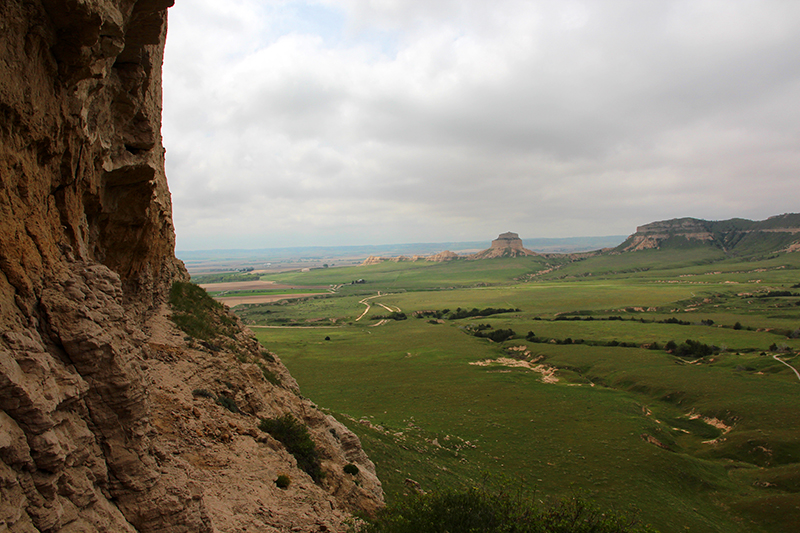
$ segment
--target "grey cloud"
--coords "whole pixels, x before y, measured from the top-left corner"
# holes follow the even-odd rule
[[[292,234],[308,245],[335,240],[350,243],[456,238],[448,235],[483,233],[485,224],[531,228],[528,237],[626,233],[654,218],[764,216],[793,209],[791,195],[800,167],[800,33],[800,5],[784,2],[732,3],[692,2],[371,2],[330,2],[311,22],[291,19],[299,13],[288,0],[279,13],[254,1],[242,3],[248,18],[232,9],[224,24],[215,25],[219,4],[196,11],[188,1],[172,9],[165,76],[165,138],[179,240],[202,248],[199,218],[220,229],[259,224],[266,244],[270,233]],[[220,48],[196,52],[199,27]],[[757,178],[771,186],[749,190]],[[267,223],[262,220],[264,203],[271,205]]]

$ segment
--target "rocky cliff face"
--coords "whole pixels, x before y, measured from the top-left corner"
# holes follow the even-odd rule
[[[375,510],[383,499],[373,467],[353,434],[300,397],[293,381],[274,355],[268,367],[283,380],[274,385],[254,362],[264,351],[239,328],[227,344],[208,347],[188,339],[167,320],[166,299],[171,283],[187,275],[174,256],[174,236],[160,134],[161,66],[169,0],[3,0],[0,7],[0,333],[0,531],[229,531],[340,530],[351,509]],[[278,442],[255,428],[259,418],[291,413],[308,425],[329,476],[315,485]],[[202,387],[219,396],[221,386],[242,408],[238,414],[191,392]],[[287,473],[294,483],[284,491],[272,483],[277,473]],[[347,462],[359,465],[359,478],[341,473]]]
[[[800,245],[800,214],[785,214],[772,217],[763,221],[754,221],[742,219],[734,219],[722,221],[712,221],[690,218],[675,219],[655,222],[638,227],[636,232],[617,248],[617,252],[635,251],[690,244],[711,246],[733,255],[749,255],[755,253],[767,253],[796,251]]]

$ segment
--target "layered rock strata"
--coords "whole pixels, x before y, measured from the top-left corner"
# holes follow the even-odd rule
[[[298,395],[295,384],[276,357],[270,365],[283,385],[270,384],[252,362],[260,348],[241,330],[225,349],[210,350],[185,339],[166,318],[166,299],[171,282],[187,278],[182,264],[174,258],[174,235],[160,133],[161,67],[169,0],[4,0],[0,5],[0,483],[0,531],[111,531],[128,532],[342,530],[350,509],[373,510],[383,503],[380,485],[355,436]],[[319,486],[301,471],[281,444],[255,429],[258,418],[291,413],[308,425],[329,474]],[[215,390],[223,385],[244,409],[236,414],[192,394],[193,386]],[[294,480],[287,490],[278,489],[272,481],[278,471]],[[341,473],[346,463],[359,465],[359,480]]]

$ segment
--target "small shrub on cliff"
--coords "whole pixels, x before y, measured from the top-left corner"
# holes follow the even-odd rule
[[[266,381],[275,385],[280,385],[281,381],[279,377],[274,373],[264,364],[260,362],[255,363],[258,365],[262,372],[262,374]]]
[[[223,395],[219,395],[216,400],[216,403],[230,411],[234,413],[241,413],[234,399]]]
[[[285,490],[290,486],[291,480],[289,476],[284,474],[281,474],[276,478],[275,483],[277,487]]]
[[[359,473],[359,469],[357,465],[350,463],[346,465],[345,465],[343,469],[345,473],[355,476]]]
[[[268,419],[262,419],[258,428],[269,434],[284,445],[289,453],[293,455],[297,461],[298,467],[308,473],[315,482],[320,482],[324,476],[320,463],[319,454],[306,426],[290,414],[283,415],[285,416]]]

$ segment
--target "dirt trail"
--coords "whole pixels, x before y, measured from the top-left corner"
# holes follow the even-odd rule
[[[778,361],[789,367],[795,374],[797,377],[799,381],[800,379],[800,373],[796,368],[784,361],[779,358],[778,355],[773,355],[773,358]]]
[[[367,307],[366,308],[363,312],[356,320],[357,321],[361,320],[369,311],[371,309],[371,305],[368,303],[368,299],[369,300],[380,297],[381,295],[379,290],[378,294],[373,296],[367,297],[359,301],[359,303],[363,304]]]
[[[359,303],[363,304],[367,307],[355,321],[359,321],[368,313],[371,308],[370,304],[368,301],[372,299],[378,298],[382,296],[387,296],[386,294],[382,294],[378,290],[378,294],[373,296],[367,297],[359,301]],[[394,307],[388,306],[382,303],[376,303],[376,304],[391,312],[401,312],[401,309],[398,307]],[[375,325],[381,325],[387,322],[386,321],[382,321]]]

